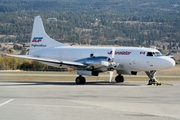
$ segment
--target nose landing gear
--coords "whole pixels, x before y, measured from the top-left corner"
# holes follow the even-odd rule
[[[160,82],[155,78],[156,70],[152,70],[154,71],[145,71],[145,72],[150,79],[151,80],[149,80],[147,85],[157,85],[157,86],[162,84],[160,83],[162,82]]]

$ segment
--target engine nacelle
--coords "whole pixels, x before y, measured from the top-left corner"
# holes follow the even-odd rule
[[[85,65],[96,68],[106,67],[110,66],[110,58],[103,56],[98,56],[96,57],[90,57],[77,60],[74,62],[79,62]]]
[[[92,76],[98,76],[99,74],[99,72],[90,71],[86,70],[77,70],[77,74],[79,75]]]

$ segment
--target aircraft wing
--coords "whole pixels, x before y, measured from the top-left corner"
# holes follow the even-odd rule
[[[18,55],[6,54],[2,54],[2,56],[8,56],[17,58],[21,58],[26,59],[35,60],[41,62],[52,64],[56,64],[57,66],[55,67],[59,66],[60,67],[62,65],[64,65],[72,67],[83,67],[84,68],[88,66],[83,64],[82,63],[70,61],[58,60],[45,58],[41,58],[28,55]]]

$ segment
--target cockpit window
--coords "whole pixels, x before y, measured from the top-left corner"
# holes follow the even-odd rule
[[[147,56],[153,56],[153,53],[151,52],[147,52]]]
[[[161,56],[163,55],[159,52],[147,52],[147,56]]]

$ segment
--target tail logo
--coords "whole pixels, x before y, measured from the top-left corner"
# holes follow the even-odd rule
[[[33,42],[34,42],[38,43],[42,41],[43,37],[34,37],[32,41]]]

